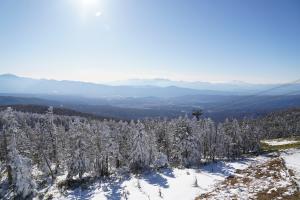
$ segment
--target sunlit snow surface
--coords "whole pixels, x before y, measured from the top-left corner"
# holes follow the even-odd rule
[[[296,180],[299,186],[300,186],[300,149],[291,149],[286,151],[285,151],[281,153],[281,155],[284,159],[288,168],[293,170],[296,178],[298,180]]]
[[[288,140],[266,140],[262,142],[265,143],[271,146],[275,146],[284,145],[297,143],[300,141]]]
[[[199,169],[180,169],[176,168],[172,169],[164,169],[159,172],[151,172],[145,173],[138,178],[133,176],[121,180],[109,181],[105,181],[95,184],[87,190],[77,189],[73,191],[69,191],[67,197],[57,197],[57,199],[97,199],[102,200],[110,199],[114,200],[121,199],[126,199],[125,196],[130,200],[144,200],[152,199],[150,200],[161,199],[184,199],[186,200],[193,199],[200,194],[211,190],[215,184],[220,182],[230,175],[234,174],[235,170],[247,168],[250,164],[257,162],[263,162],[268,158],[261,156],[254,158],[249,158],[234,162],[219,162],[200,167]],[[195,186],[195,181],[197,178],[197,186]]]

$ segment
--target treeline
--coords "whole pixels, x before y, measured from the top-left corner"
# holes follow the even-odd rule
[[[20,104],[16,104],[14,105],[1,105],[0,107],[0,111],[3,111],[7,109],[7,107],[11,107],[12,109],[16,111],[33,113],[44,114],[46,113],[49,107],[49,106],[42,105]],[[87,113],[85,113],[77,111],[63,107],[56,107],[53,111],[53,112],[55,115],[74,116],[84,117],[86,118],[102,120],[107,119],[106,117],[99,116]]]
[[[264,137],[269,139],[276,138],[287,137],[296,136],[300,136],[300,109],[296,108],[292,108],[287,110],[276,112],[271,113],[264,117],[256,120],[255,124],[262,130]]]
[[[134,172],[149,168],[156,169],[169,166],[181,166],[188,167],[198,165],[202,163],[223,159],[235,159],[246,153],[260,152],[260,140],[267,137],[278,136],[277,128],[283,126],[282,131],[286,134],[299,134],[299,118],[290,116],[291,121],[286,123],[285,116],[278,118],[270,118],[263,120],[228,120],[217,124],[210,119],[202,119],[198,120],[185,117],[169,120],[155,120],[151,119],[131,122],[98,120],[79,117],[61,116],[53,114],[52,107],[44,114],[37,114],[18,112],[8,108],[0,113],[0,169],[7,174],[5,180],[16,195],[24,198],[34,194],[36,186],[32,173],[32,168],[39,172],[46,181],[49,176],[53,182],[59,173],[67,173],[67,179],[81,179],[86,176],[95,177],[107,176],[121,171]]]

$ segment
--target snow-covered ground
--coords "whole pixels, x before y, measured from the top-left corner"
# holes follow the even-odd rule
[[[287,150],[281,153],[281,157],[283,157],[286,163],[286,166],[294,172],[296,180],[299,186],[300,186],[300,149],[289,149],[291,150]]]
[[[275,146],[284,145],[297,143],[300,141],[292,140],[280,140],[277,139],[273,140],[266,140],[262,141],[262,142],[267,144],[271,146]]]
[[[279,161],[283,158],[288,169],[292,169],[295,174],[296,181],[300,184],[300,149],[291,149],[280,152],[280,158],[276,153],[272,156],[268,155],[248,158],[234,162],[219,162],[210,164],[194,169],[181,169],[177,168],[148,172],[138,176],[133,175],[121,178],[113,178],[109,180],[103,180],[95,183],[87,189],[82,189],[78,188],[74,190],[65,191],[63,196],[55,187],[50,189],[49,193],[53,194],[54,199],[73,199],[114,200],[124,199],[133,200],[139,200],[178,199],[191,200],[202,195],[213,195],[203,199],[230,199],[233,195],[237,196],[240,194],[244,197],[254,197],[260,192],[264,192],[271,188],[280,189],[287,188],[284,194],[279,195],[290,195],[295,193],[295,187],[292,182],[292,176],[288,175],[287,169],[281,166]],[[265,194],[272,194],[271,189]],[[273,180],[273,176],[278,178]],[[270,165],[273,161],[275,164]]]
[[[173,199],[180,199],[191,200],[203,193],[207,192],[213,189],[215,184],[219,183],[229,176],[235,174],[236,169],[244,169],[255,163],[260,163],[270,158],[262,156],[254,158],[249,158],[234,162],[219,162],[203,166],[197,169],[180,169],[176,168],[172,169],[164,169],[158,172],[149,172],[138,177],[134,176],[129,177],[122,180],[118,179],[96,183],[87,190],[79,189],[73,191],[69,191],[66,197],[57,197],[57,199],[88,199],[101,200],[112,199],[110,200],[119,199],[140,200]]]

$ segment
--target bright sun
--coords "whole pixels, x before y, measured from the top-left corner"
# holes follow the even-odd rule
[[[85,18],[89,16],[94,16],[98,17],[102,15],[102,13],[100,9],[100,1],[102,0],[77,0],[76,3],[80,13],[83,18]]]
[[[92,7],[97,5],[99,1],[97,0],[80,0],[81,6],[86,7]]]

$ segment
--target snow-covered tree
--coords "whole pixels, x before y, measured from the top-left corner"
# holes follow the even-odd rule
[[[157,169],[167,167],[169,164],[167,156],[163,153],[162,152],[158,152],[156,155],[155,159],[153,163],[153,166]]]
[[[139,121],[136,124],[133,122],[130,123],[131,129],[131,138],[132,136],[131,145],[130,156],[129,160],[130,166],[133,170],[137,170],[141,169],[150,165],[150,155],[151,147],[149,143],[150,139],[145,130],[145,128],[143,124]]]
[[[117,168],[119,167],[120,163],[121,154],[120,153],[120,147],[118,142],[117,141],[118,133],[117,129],[116,131],[112,131],[110,127],[106,121],[102,123],[93,123],[92,128],[91,127],[93,134],[93,141],[90,141],[94,144],[95,148],[95,151],[93,155],[94,169],[95,173],[99,176],[108,175],[112,172]]]
[[[68,147],[68,153],[67,158],[68,156],[67,164],[68,174],[68,178],[72,178],[74,176],[78,175],[80,180],[81,179],[82,179],[84,173],[88,171],[89,169],[89,162],[90,162],[87,151],[90,146],[87,143],[86,139],[87,129],[87,125],[85,122],[81,122],[80,119],[76,118],[72,124],[71,122],[69,133],[70,131],[70,138],[71,140]]]
[[[33,194],[35,190],[35,184],[31,176],[31,167],[30,160],[22,156],[19,152],[17,148],[16,135],[21,134],[21,130],[19,129],[19,125],[15,118],[15,113],[11,108],[7,108],[5,112],[3,117],[5,122],[3,133],[6,156],[5,155],[6,162],[6,166],[8,177],[9,184],[13,186],[15,194],[21,198],[25,198]]]
[[[197,159],[194,154],[197,148],[197,139],[194,134],[192,130],[191,124],[188,118],[187,117],[181,118],[180,116],[180,118],[174,121],[171,122],[174,123],[174,124],[171,129],[173,133],[172,136],[172,146],[171,161],[179,165],[183,165],[188,166],[194,163]]]
[[[12,182],[14,190],[17,196],[19,196],[23,198],[24,199],[34,194],[35,190],[35,183],[33,179],[32,180],[31,165],[30,160],[26,158],[19,154],[19,153],[16,146],[15,136],[14,135],[11,139],[10,143],[8,146],[8,157],[12,175]]]

